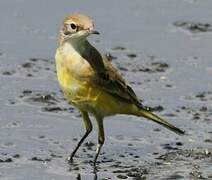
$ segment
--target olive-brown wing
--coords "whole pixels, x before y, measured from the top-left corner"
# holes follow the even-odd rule
[[[106,57],[103,57],[104,67],[104,71],[99,72],[97,76],[93,79],[95,86],[107,92],[108,93],[130,103],[132,103],[139,107],[142,107],[141,101],[138,99],[135,93],[131,87],[127,84],[118,71],[118,70],[113,67]]]

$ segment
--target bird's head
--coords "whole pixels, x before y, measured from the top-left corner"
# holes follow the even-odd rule
[[[95,30],[95,28],[93,20],[89,17],[83,14],[79,13],[75,13],[65,18],[60,32],[60,37],[64,40],[78,40],[87,39],[85,38],[92,34],[99,34],[99,32]]]

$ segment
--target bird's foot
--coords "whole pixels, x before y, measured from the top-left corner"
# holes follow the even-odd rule
[[[93,172],[95,175],[98,171],[98,166],[96,161],[94,161],[93,164]]]
[[[98,171],[98,169],[96,165],[94,166],[93,167],[93,172],[95,175]]]
[[[73,155],[71,155],[67,157],[66,160],[69,164],[72,164],[73,162]]]

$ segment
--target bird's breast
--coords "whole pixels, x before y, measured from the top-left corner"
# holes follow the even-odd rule
[[[72,101],[78,99],[79,97],[83,97],[87,96],[89,88],[89,80],[94,74],[94,73],[89,63],[78,54],[77,52],[70,48],[65,47],[65,48],[57,50],[55,58],[56,60],[57,75],[59,83],[66,96]]]

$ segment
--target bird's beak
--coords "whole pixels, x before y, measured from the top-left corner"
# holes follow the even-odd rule
[[[90,30],[90,34],[94,34],[99,35],[100,33],[96,30]]]

